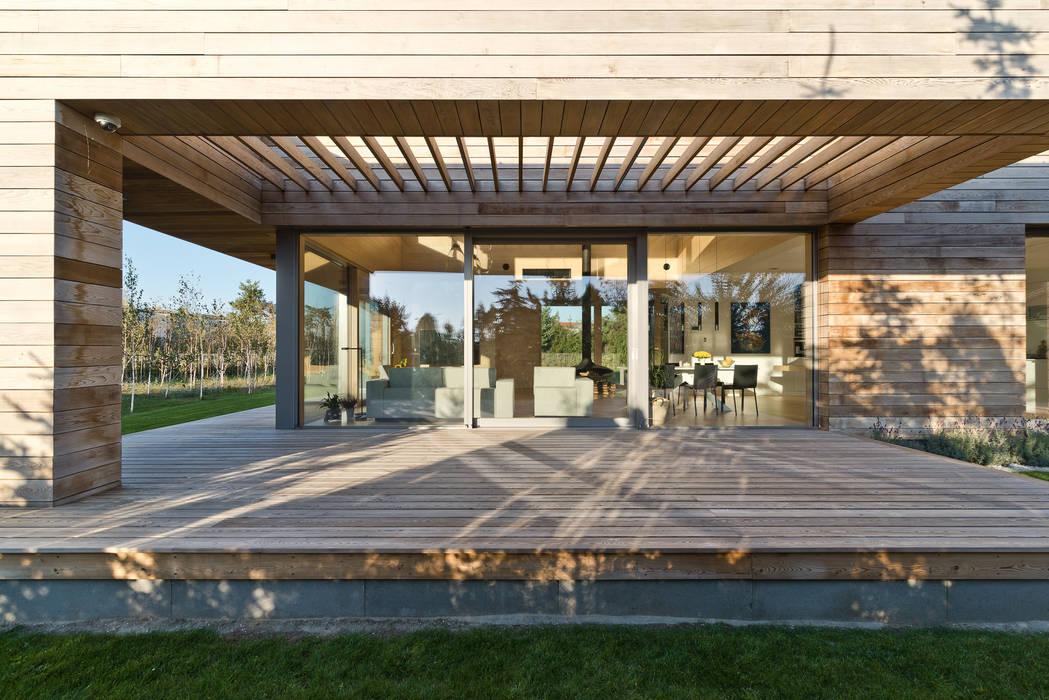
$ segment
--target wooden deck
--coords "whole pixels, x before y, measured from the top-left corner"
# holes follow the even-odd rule
[[[0,511],[0,578],[183,577],[187,578],[468,577],[549,577],[980,578],[1049,576],[1049,483],[841,435],[802,429],[469,431],[463,429],[274,431],[271,407],[124,437],[124,488],[56,508]]]

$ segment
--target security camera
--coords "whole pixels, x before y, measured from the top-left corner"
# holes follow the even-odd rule
[[[94,116],[94,121],[104,130],[108,132],[116,132],[121,126],[121,122],[119,118],[115,116],[103,113],[96,113]]]

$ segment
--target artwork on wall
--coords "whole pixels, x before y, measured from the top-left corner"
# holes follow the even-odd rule
[[[769,302],[731,302],[731,353],[736,354],[770,354],[770,329],[771,323],[770,306]]]

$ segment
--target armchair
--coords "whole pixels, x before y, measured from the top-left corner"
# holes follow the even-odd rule
[[[576,376],[575,367],[533,367],[534,416],[559,416],[576,417],[591,416],[593,412],[593,400],[594,385],[592,380]]]

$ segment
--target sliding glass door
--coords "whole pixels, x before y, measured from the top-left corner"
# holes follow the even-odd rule
[[[481,418],[530,418],[582,422],[592,419],[615,422],[627,420],[628,340],[627,286],[632,246],[626,242],[555,239],[550,241],[482,239],[474,240],[473,306],[475,387],[480,386]]]
[[[813,418],[812,373],[812,315],[813,305],[811,237],[806,234],[766,232],[758,233],[651,233],[648,239],[650,377],[652,423],[675,426],[734,425],[811,425]]]
[[[304,234],[302,424],[313,426],[375,426],[405,424],[536,425],[812,425],[813,294],[811,237],[790,232],[604,234],[581,232],[548,233]]]
[[[303,317],[305,354],[303,425],[373,427],[377,425],[462,423],[464,412],[464,329],[463,236],[455,234],[339,235],[307,234]]]

